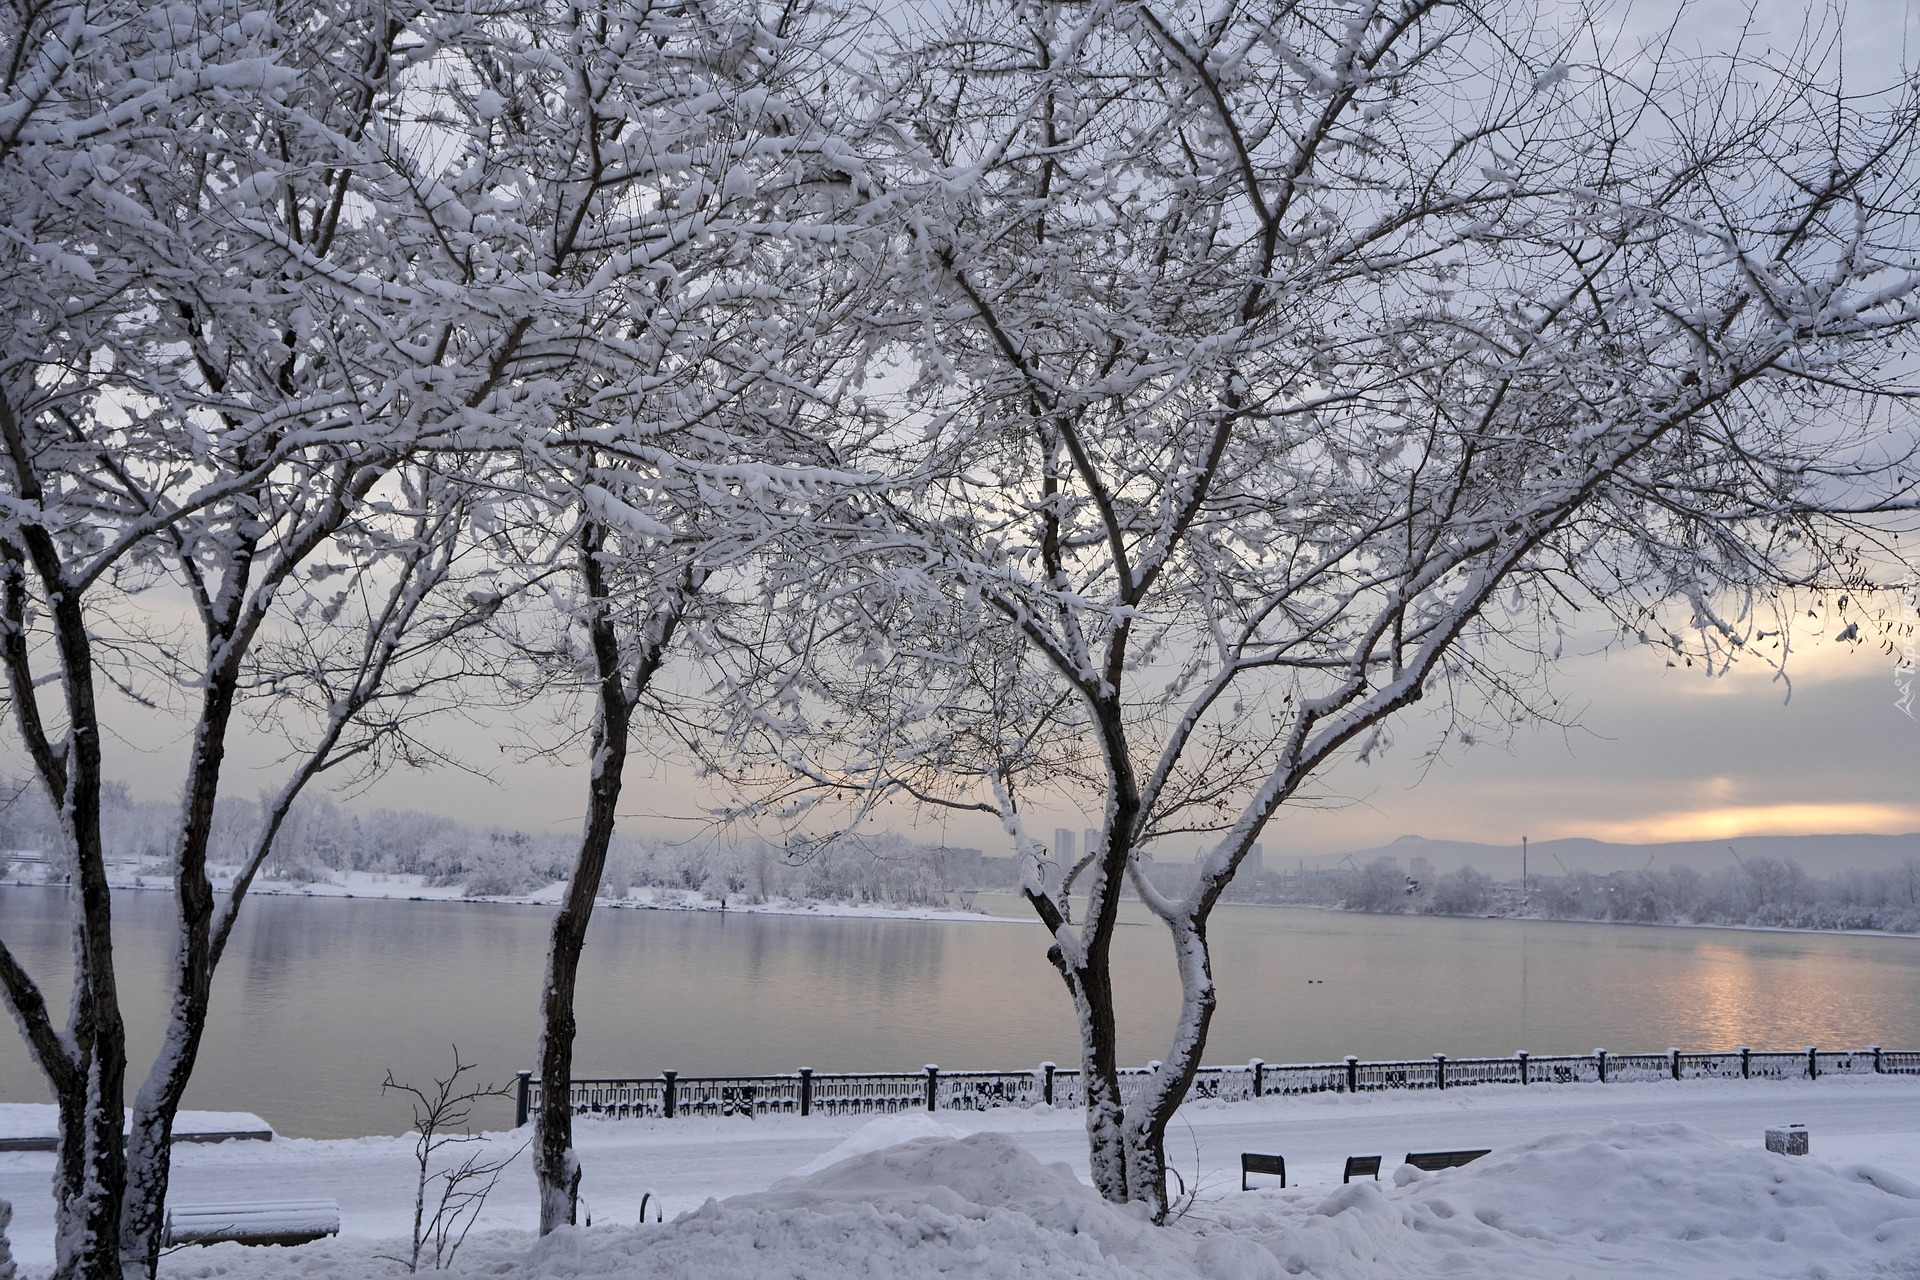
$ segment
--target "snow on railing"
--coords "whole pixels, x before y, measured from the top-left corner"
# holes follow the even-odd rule
[[[1712,1078],[1742,1078],[1741,1053],[1686,1054],[1678,1054],[1678,1078],[1685,1079]]]
[[[1330,1064],[1269,1064],[1262,1061],[1199,1069],[1188,1091],[1188,1101],[1234,1102],[1269,1096],[1407,1089],[1445,1089],[1487,1084],[1617,1083],[1697,1079],[1814,1079],[1829,1075],[1920,1074],[1920,1051],[1825,1051],[1812,1047],[1795,1052],[1681,1052],[1616,1054],[1601,1048],[1590,1055],[1517,1055],[1507,1058],[1451,1059],[1442,1054],[1419,1060],[1366,1062],[1354,1057]],[[673,1071],[654,1078],[572,1080],[567,1099],[573,1113],[617,1118],[895,1113],[902,1111],[974,1111],[1042,1106],[1079,1108],[1085,1097],[1080,1071],[1043,1063],[1037,1069],[1010,1071],[946,1071],[933,1064],[919,1072],[823,1073],[807,1069],[775,1076],[682,1077]],[[541,1088],[530,1072],[520,1072],[516,1123],[523,1124],[542,1107]],[[1119,1071],[1121,1097],[1129,1103],[1147,1088],[1158,1063]]]
[[[1044,1095],[1044,1068],[1043,1071],[989,1072],[966,1071],[938,1073],[936,1083],[936,1105],[939,1110],[968,1110],[979,1111],[1010,1107],[1026,1108],[1042,1103]]]
[[[1668,1054],[1635,1053],[1631,1054],[1608,1055],[1606,1079],[1610,1082],[1644,1082],[1673,1078],[1672,1060]]]
[[[1791,1079],[1807,1078],[1810,1074],[1808,1067],[1809,1059],[1806,1053],[1756,1052],[1750,1054],[1746,1078]]]
[[[1547,1083],[1554,1084],[1599,1082],[1603,1077],[1601,1073],[1605,1055],[1597,1053],[1593,1055],[1564,1055],[1528,1056],[1526,1062],[1527,1073],[1523,1084]]]

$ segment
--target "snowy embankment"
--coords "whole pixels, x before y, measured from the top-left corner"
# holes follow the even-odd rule
[[[272,1140],[273,1130],[264,1119],[252,1113],[183,1110],[177,1113],[172,1131],[176,1143],[222,1142],[232,1140]],[[50,1104],[16,1104],[0,1104],[0,1150],[29,1150],[38,1147],[53,1151],[58,1122],[57,1108]],[[126,1114],[130,1124],[131,1110]]]
[[[596,1225],[535,1242],[533,1182],[522,1157],[492,1198],[454,1273],[519,1280],[577,1277],[748,1280],[961,1276],[1134,1277],[1275,1280],[1290,1273],[1339,1280],[1441,1276],[1674,1278],[1920,1276],[1920,1079],[1882,1077],[1794,1082],[1711,1082],[1475,1088],[1433,1093],[1287,1098],[1186,1108],[1168,1146],[1199,1200],[1174,1227],[1154,1229],[1088,1191],[1080,1113],[1042,1110],[863,1118],[796,1117],[581,1123],[584,1193]],[[290,1250],[218,1246],[170,1254],[162,1273],[175,1278],[362,1280],[391,1276],[411,1209],[409,1138],[278,1141],[176,1149],[175,1202],[331,1197],[342,1204],[342,1237]],[[15,1202],[14,1247],[34,1276],[50,1263],[50,1155],[0,1155],[0,1195]],[[1239,1192],[1238,1154],[1246,1149],[1284,1154],[1294,1187]],[[1465,1168],[1425,1176],[1394,1168],[1406,1151],[1482,1146],[1494,1154]],[[1787,1120],[1809,1125],[1814,1155],[1793,1159],[1761,1150],[1763,1128]],[[1386,1154],[1382,1181],[1340,1186],[1345,1156]],[[663,1193],[669,1221],[635,1227],[641,1196]]]
[[[724,902],[697,891],[637,885],[624,897],[603,896],[595,901],[599,909],[677,910],[782,915],[800,915],[912,920],[1006,921],[979,911],[950,908],[774,898],[751,904],[732,894]],[[557,881],[525,894],[470,895],[462,885],[429,885],[424,875],[332,870],[325,881],[259,879],[249,888],[250,895],[478,903],[504,905],[555,906],[565,894],[567,882]],[[170,876],[141,873],[129,865],[110,865],[108,878],[113,888],[171,891]],[[44,885],[44,869],[38,864],[17,864],[0,874],[0,884]],[[230,885],[233,868],[211,867],[217,890]]]

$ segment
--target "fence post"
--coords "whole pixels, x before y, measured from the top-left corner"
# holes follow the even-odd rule
[[[1252,1093],[1255,1098],[1263,1097],[1263,1073],[1264,1061],[1256,1057],[1249,1063],[1252,1081]]]
[[[939,1069],[937,1064],[927,1064],[925,1068],[927,1078],[926,1083],[926,1109],[930,1112],[936,1111]]]
[[[1344,1060],[1346,1065],[1347,1075],[1347,1092],[1352,1093],[1357,1093],[1357,1078],[1358,1058],[1353,1055],[1346,1055]]]
[[[676,1086],[677,1072],[669,1070],[662,1073],[664,1083],[663,1098],[663,1108],[664,1118],[674,1118],[676,1111]]]
[[[516,1104],[516,1115],[515,1128],[524,1126],[528,1122],[530,1103],[530,1081],[532,1073],[528,1070],[517,1071]],[[1876,1050],[1876,1064],[1878,1055]]]
[[[1671,1078],[1676,1081],[1681,1080],[1680,1051],[1677,1047],[1671,1047],[1668,1051]]]
[[[1516,1055],[1519,1065],[1520,1082],[1524,1087],[1530,1083],[1529,1072],[1529,1054],[1525,1051],[1520,1051]]]
[[[800,1079],[799,1090],[799,1115],[804,1116],[810,1115],[812,1099],[812,1083],[813,1069],[802,1067],[798,1073]]]
[[[1445,1072],[1446,1060],[1446,1055],[1442,1053],[1437,1053],[1433,1055],[1436,1065],[1436,1071],[1435,1075],[1437,1088],[1443,1091],[1446,1087],[1446,1076]]]
[[[1809,1080],[1817,1079],[1818,1074],[1817,1065],[1817,1046],[1806,1046],[1808,1073]]]
[[[1606,1069],[1606,1063],[1607,1051],[1603,1048],[1596,1048],[1595,1053],[1598,1072],[1598,1081],[1603,1084],[1607,1082]]]
[[[1882,1050],[1881,1046],[1876,1045],[1869,1047],[1872,1054],[1875,1074],[1883,1074]]]
[[[1045,1104],[1049,1106],[1054,1105],[1054,1079],[1057,1065],[1049,1060],[1041,1064],[1043,1075],[1043,1099]]]
[[[1750,1079],[1750,1065],[1751,1049],[1746,1046],[1740,1046],[1738,1050],[1740,1058],[1742,1079]]]

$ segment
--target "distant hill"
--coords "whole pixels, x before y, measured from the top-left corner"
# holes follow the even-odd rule
[[[1750,837],[1637,845],[1573,838],[1530,842],[1527,861],[1532,874],[1556,875],[1582,870],[1597,874],[1655,866],[1670,869],[1683,866],[1705,872],[1733,864],[1732,848],[1740,857],[1797,861],[1809,874],[1822,877],[1848,870],[1870,871],[1897,868],[1908,858],[1920,859],[1920,832],[1897,835],[1855,834]],[[1383,856],[1408,866],[1414,858],[1426,858],[1435,874],[1467,866],[1500,880],[1518,877],[1521,864],[1521,846],[1438,840],[1409,834],[1381,847],[1305,857],[1269,853],[1264,861],[1268,871],[1289,871],[1303,864],[1309,869],[1339,866],[1349,858],[1361,866]]]

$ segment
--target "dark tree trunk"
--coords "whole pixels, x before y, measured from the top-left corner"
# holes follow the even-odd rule
[[[652,620],[631,655],[623,655],[602,556],[606,531],[590,520],[582,530],[580,566],[590,605],[588,631],[595,662],[597,693],[587,811],[579,853],[567,893],[553,922],[546,978],[542,993],[540,1059],[541,1100],[533,1146],[542,1235],[576,1222],[581,1169],[573,1147],[569,1098],[573,1044],[576,1032],[575,997],[579,962],[615,828],[634,709],[660,665],[679,619],[679,603],[692,588],[690,577],[675,602]]]
[[[542,993],[540,1059],[541,1105],[536,1122],[535,1169],[539,1190],[541,1235],[576,1222],[580,1168],[573,1148],[569,1099],[573,1042],[576,1034],[575,995],[579,962],[592,911],[602,880],[622,785],[632,704],[626,695],[616,647],[610,679],[603,674],[593,742],[589,803],[581,845],[567,893],[553,921],[546,979]],[[596,656],[601,652],[602,632],[611,641],[612,627],[602,616],[594,622]]]
[[[0,628],[0,661],[4,661],[13,715],[40,782],[53,799],[72,878],[70,893],[75,968],[67,1035],[58,1035],[39,989],[4,946],[0,946],[0,988],[57,1100],[59,1141],[54,1182],[56,1205],[56,1271],[57,1280],[119,1280],[118,1231],[124,1180],[123,1112],[126,1053],[124,1021],[118,1002],[112,940],[112,913],[100,832],[101,742],[91,663],[91,644],[80,592],[68,586],[50,535],[28,525],[21,544],[4,547],[4,626]],[[45,592],[60,667],[67,725],[66,740],[56,747],[42,720],[26,628],[28,563]],[[39,501],[39,486],[10,405],[0,396],[0,432],[12,457],[18,493],[29,502]]]
[[[1073,1002],[1080,1041],[1092,1181],[1106,1199],[1122,1204],[1131,1197],[1130,1161],[1132,1148],[1126,1129],[1126,1108],[1120,1092],[1116,1009],[1111,970],[1111,946],[1140,803],[1138,788],[1129,758],[1121,709],[1116,700],[1090,697],[1105,754],[1110,790],[1102,848],[1092,861],[1086,921],[1075,936],[1059,910],[1045,894],[1029,894],[1029,901],[1056,939],[1070,939],[1072,948],[1057,943],[1048,954],[1064,979]],[[1114,666],[1124,650],[1124,640],[1116,643]]]
[[[212,930],[217,897],[206,873],[206,857],[237,682],[237,668],[212,672],[190,762],[175,871],[178,932],[174,978],[175,988],[163,1042],[134,1102],[127,1141],[127,1180],[119,1230],[122,1269],[129,1280],[148,1280],[156,1274],[164,1232],[165,1201],[170,1179],[170,1145],[175,1116],[196,1063],[211,1002],[211,987],[217,956]]]

